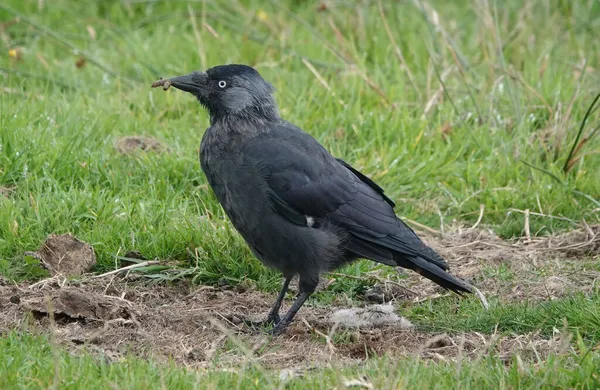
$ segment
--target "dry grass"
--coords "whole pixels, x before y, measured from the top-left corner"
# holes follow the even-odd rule
[[[0,196],[8,198],[14,191],[14,189],[13,187],[1,186],[0,184]]]
[[[489,296],[499,296],[507,300],[520,301],[525,298],[529,300],[544,300],[557,298],[576,291],[591,292],[600,280],[600,272],[585,267],[600,254],[600,225],[585,225],[577,229],[559,235],[540,237],[524,237],[509,241],[501,239],[490,230],[467,228],[451,228],[449,232],[433,236],[430,231],[424,239],[449,261],[452,273],[471,282]],[[444,292],[438,286],[419,276],[410,272],[406,284],[409,288],[417,284],[421,287],[410,289],[419,292],[411,298],[418,300]]]
[[[131,154],[137,151],[154,152],[160,153],[169,149],[160,141],[156,139],[146,136],[134,135],[136,136],[129,136],[123,137],[117,140],[115,144],[115,147],[118,152],[122,154]]]
[[[321,335],[333,336],[329,319],[332,308],[305,308],[284,336],[272,339],[264,334],[247,329],[240,323],[243,317],[259,317],[266,312],[273,297],[254,291],[240,292],[203,287],[191,292],[181,288],[145,287],[136,282],[114,281],[108,286],[97,283],[63,286],[55,280],[39,288],[10,285],[0,286],[2,314],[0,318],[0,331],[23,327],[35,332],[46,332],[50,327],[49,310],[53,310],[56,339],[74,354],[84,349],[118,360],[127,353],[133,353],[137,356],[165,361],[170,358],[185,366],[200,368],[207,367],[217,361],[219,366],[234,366],[249,358],[267,368],[301,367],[357,363],[371,356],[386,356],[397,357],[410,355],[443,360],[480,358],[491,351],[508,360],[513,354],[518,353],[524,358],[542,359],[549,353],[565,352],[569,347],[563,343],[560,333],[549,340],[533,333],[503,337],[472,332],[457,335],[435,334],[392,326],[385,326],[348,330],[340,334],[346,339],[331,349]],[[246,346],[246,352],[235,344]]]
[[[193,287],[182,282],[174,286],[144,285],[132,274],[122,278],[86,278],[81,281],[70,281],[58,276],[30,285],[17,285],[0,280],[0,332],[24,326],[31,330],[46,332],[50,324],[48,313],[52,311],[56,325],[56,338],[75,353],[84,348],[117,359],[129,352],[139,356],[161,360],[171,358],[184,366],[205,367],[214,364],[231,367],[249,358],[267,368],[301,367],[356,363],[373,355],[402,356],[409,355],[438,360],[477,359],[491,352],[505,360],[518,353],[522,359],[542,359],[550,353],[566,352],[571,345],[559,331],[549,338],[533,333],[505,336],[472,332],[451,335],[430,333],[413,328],[405,329],[398,326],[374,326],[355,329],[336,330],[331,321],[331,314],[337,307],[304,307],[296,320],[282,337],[272,338],[247,328],[241,323],[244,318],[261,318],[267,311],[274,297],[241,287],[233,288]],[[455,273],[472,281],[487,295],[499,295],[504,299],[518,301],[523,298],[544,300],[576,291],[590,291],[597,282],[600,273],[584,269],[581,259],[598,254],[600,226],[593,226],[553,237],[504,241],[486,230],[457,229],[428,241],[448,259]],[[419,301],[441,296],[439,288],[412,272],[406,282],[412,289],[380,279],[386,298]],[[496,269],[501,265],[505,265],[511,278],[484,276],[486,269]]]

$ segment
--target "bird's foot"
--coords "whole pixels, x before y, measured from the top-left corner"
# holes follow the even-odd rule
[[[279,321],[274,327],[267,331],[268,334],[275,336],[282,334],[286,329],[289,324],[289,321],[283,320]]]
[[[248,319],[244,319],[243,321],[246,326],[253,328],[263,328],[271,325],[275,325],[282,321],[278,313],[274,315],[269,315],[265,320],[259,321],[253,321]]]
[[[282,334],[287,328],[289,321],[283,320],[278,315],[274,316],[268,316],[265,320],[261,321],[252,321],[247,319],[242,322],[251,329],[251,332],[256,332],[262,334],[266,334],[270,335],[275,336]],[[264,329],[270,326],[273,326],[269,329]]]

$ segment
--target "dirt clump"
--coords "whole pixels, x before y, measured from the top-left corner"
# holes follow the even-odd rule
[[[135,318],[133,307],[128,301],[120,298],[108,295],[103,295],[93,291],[87,291],[80,287],[67,286],[57,290],[53,290],[48,293],[43,295],[39,294],[24,300],[18,299],[23,308],[32,312],[39,317],[52,314],[70,322],[79,320],[90,321],[111,320],[119,318],[124,319],[128,319]]]
[[[26,252],[25,255],[29,255],[38,259],[44,268],[46,268],[52,275],[69,276],[79,276],[88,271],[96,264],[96,256],[93,247],[81,240],[69,234],[56,235],[51,233],[37,252]]]

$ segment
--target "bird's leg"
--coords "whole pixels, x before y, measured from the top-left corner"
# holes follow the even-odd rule
[[[291,277],[285,279],[281,290],[276,300],[269,313],[265,322],[270,323],[276,324],[280,322],[279,312],[286,293],[289,287],[289,285],[292,279]]]
[[[281,320],[276,324],[274,328],[271,329],[269,333],[276,335],[281,334],[287,327],[291,322],[295,315],[305,302],[312,292],[301,292],[293,303],[291,307]]]
[[[292,279],[291,277],[285,279],[281,290],[275,302],[269,312],[266,319],[263,321],[245,321],[247,325],[256,326],[262,326],[270,324],[276,324],[280,322],[280,318],[279,314],[280,308],[284,299],[290,283]]]

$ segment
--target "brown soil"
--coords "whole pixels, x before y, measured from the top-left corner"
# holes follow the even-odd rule
[[[328,317],[335,308],[317,308],[305,306],[285,334],[274,338],[248,328],[240,322],[244,318],[260,319],[266,313],[273,297],[253,291],[238,292],[205,287],[198,288],[193,291],[158,286],[144,287],[137,282],[129,284],[124,281],[114,281],[108,286],[97,284],[66,285],[61,287],[58,278],[40,288],[7,284],[0,287],[0,333],[17,328],[38,332],[53,331],[57,340],[75,354],[84,349],[116,360],[128,353],[161,361],[170,358],[185,366],[204,367],[215,362],[222,366],[230,366],[248,360],[268,368],[304,367],[334,363],[349,363],[380,355],[397,356],[417,355],[442,360],[479,357],[491,351],[508,360],[516,352],[524,358],[544,357],[551,351],[558,352],[564,350],[559,337],[547,340],[534,334],[521,335],[502,338],[473,332],[459,335],[438,335],[398,326],[381,326],[339,330],[334,332],[344,340],[333,344],[327,340],[332,327]]]
[[[216,288],[205,286],[190,286],[183,282],[170,286],[143,284],[133,273],[123,279],[114,276],[99,278],[84,277],[83,281],[68,281],[59,275],[38,283],[16,285],[0,278],[0,334],[18,328],[36,332],[54,332],[56,339],[74,353],[86,350],[117,360],[128,353],[161,361],[171,358],[183,366],[204,367],[214,364],[224,367],[247,361],[269,368],[304,367],[356,363],[370,356],[383,355],[398,357],[410,355],[439,360],[478,358],[490,352],[508,360],[517,353],[523,359],[542,359],[551,352],[566,352],[570,346],[559,334],[549,340],[536,334],[513,335],[506,337],[473,332],[455,335],[434,334],[396,324],[332,330],[331,315],[337,309],[347,309],[348,305],[317,307],[305,305],[284,335],[273,338],[243,325],[242,318],[259,319],[266,314],[275,297],[252,290]],[[587,292],[597,286],[600,272],[585,268],[599,251],[599,226],[551,238],[505,242],[485,231],[465,230],[426,240],[448,259],[453,273],[471,281],[488,296],[498,295],[506,300],[549,299],[577,290]],[[446,293],[413,272],[405,279],[386,280],[375,272],[360,277],[377,280],[382,286],[375,296],[389,299],[417,301],[436,298]],[[497,273],[501,265],[507,269],[507,277]],[[340,275],[325,278],[327,284]],[[289,308],[290,301],[286,300],[282,310]]]
[[[52,275],[73,276],[79,276],[88,271],[96,264],[96,258],[94,250],[90,245],[69,234],[64,234],[60,235],[50,234],[37,252],[28,252],[27,254],[37,258],[41,263]]]

